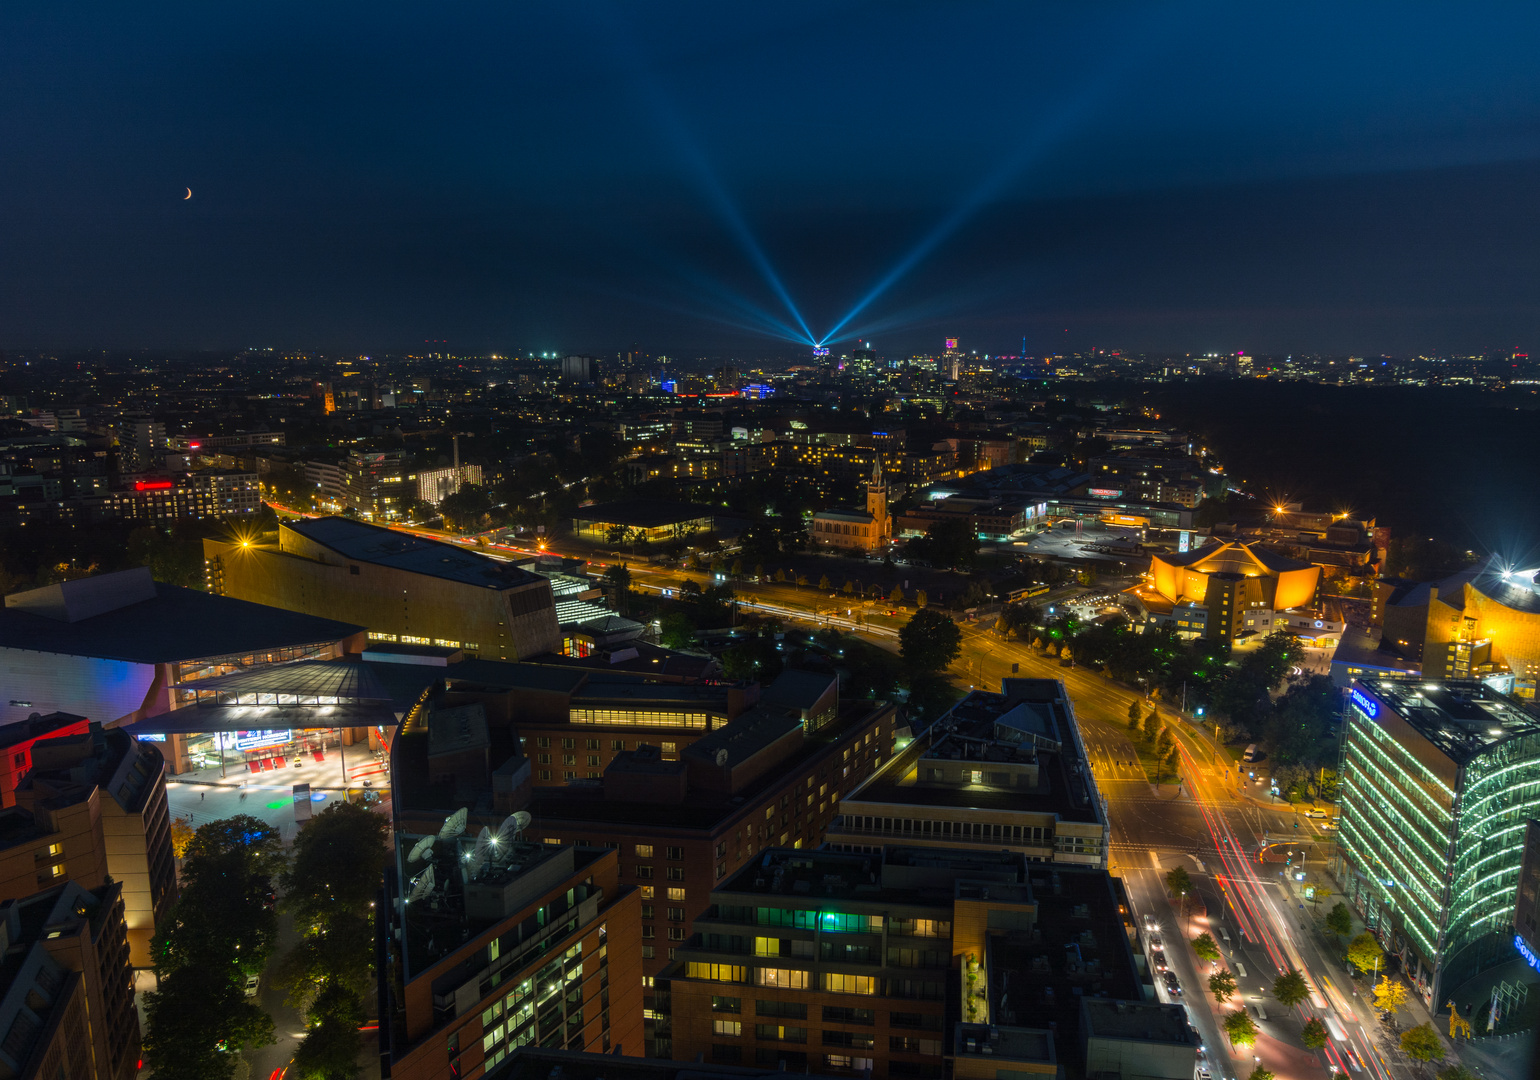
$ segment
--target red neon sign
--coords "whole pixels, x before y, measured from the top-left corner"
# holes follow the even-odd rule
[[[134,485],[134,490],[138,492],[160,490],[168,490],[172,488],[173,484],[171,480],[160,480],[156,481],[136,481]]]

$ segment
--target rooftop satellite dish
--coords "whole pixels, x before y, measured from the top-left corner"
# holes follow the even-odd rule
[[[468,808],[461,808],[453,813],[445,822],[439,831],[437,839],[442,841],[454,839],[465,832],[468,816]]]
[[[529,816],[526,812],[520,811],[508,816],[500,825],[493,839],[494,844],[501,854],[506,854],[522,832],[523,828],[529,821]]]
[[[528,811],[521,810],[515,812],[512,816],[517,831],[521,833],[528,827],[532,820],[532,816]]]
[[[479,864],[485,862],[493,846],[493,837],[488,827],[483,826],[478,834],[473,853],[473,861]]]
[[[729,751],[725,748],[721,748],[716,752],[715,759],[715,764],[719,767],[725,767],[729,759]]]
[[[436,884],[434,868],[430,865],[418,879],[414,882],[407,898],[407,904],[421,899],[430,893]]]
[[[465,880],[470,881],[486,862],[486,858],[483,852],[476,850],[469,856],[465,866]]]
[[[424,836],[418,840],[409,853],[408,858],[409,863],[418,861],[426,857],[428,853],[432,850],[436,840],[435,836]]]

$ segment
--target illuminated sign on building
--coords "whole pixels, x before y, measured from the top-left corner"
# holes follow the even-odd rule
[[[945,338],[945,348],[950,351],[957,349],[958,339],[956,338]]]
[[[220,733],[220,743],[223,748],[244,751],[285,744],[292,740],[292,731],[287,729],[281,730],[244,730]]]
[[[1519,933],[1514,935],[1514,943],[1517,950],[1531,967],[1540,970],[1540,959]]]
[[[1099,488],[1089,488],[1088,493],[1091,497],[1102,498],[1117,498],[1122,496],[1123,492],[1121,489]]]
[[[772,395],[773,389],[769,386],[765,384],[748,384],[741,389],[740,393],[746,397],[762,400]]]
[[[1184,553],[1190,551],[1190,533],[1186,531],[1180,531],[1178,541],[1178,548],[1179,552]]]
[[[819,347],[813,349],[812,353],[814,357],[826,357],[830,355],[830,349],[827,347]]]
[[[1379,704],[1354,687],[1351,691],[1351,699],[1354,705],[1370,719],[1376,718],[1379,708]]]
[[[136,481],[134,485],[134,490],[138,492],[148,491],[167,490],[171,489],[173,486],[172,480],[145,481]]]
[[[673,380],[663,380],[660,384],[660,389],[665,393],[672,394],[676,392],[676,382]]]

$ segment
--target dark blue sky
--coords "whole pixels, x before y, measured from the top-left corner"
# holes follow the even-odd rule
[[[6,5],[0,9],[0,345],[295,346],[385,349],[447,339],[452,350],[612,349],[632,341],[675,354],[795,352],[776,326],[823,336],[869,296],[841,333],[873,336],[887,354],[930,349],[947,333],[984,352],[1100,345],[1136,349],[1404,352],[1540,347],[1540,9],[1532,5],[1085,5],[842,3],[800,4],[297,4]]]

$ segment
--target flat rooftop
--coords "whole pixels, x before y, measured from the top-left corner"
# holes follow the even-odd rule
[[[847,853],[818,849],[801,850],[779,847],[768,849],[717,886],[715,892],[783,899],[790,907],[805,903],[815,906],[833,896],[846,903],[872,903],[943,907],[950,917],[953,903],[966,883],[985,884],[994,900],[1016,903],[1033,902],[1026,880],[1027,858],[1014,852],[885,846],[881,853]]]
[[[1511,738],[1540,734],[1540,715],[1520,706],[1482,682],[1472,680],[1431,682],[1354,679],[1352,689],[1384,704],[1458,765]]]
[[[0,648],[146,663],[172,662],[260,652],[272,649],[337,642],[364,631],[364,627],[195,590],[154,583],[154,597],[69,623],[13,607],[0,608]]]
[[[1185,1012],[1180,1006],[1149,1002],[1115,1000],[1104,998],[1083,998],[1083,1015],[1088,1036],[1171,1043],[1187,1046],[1194,1046],[1194,1035],[1187,1021]]]
[[[459,583],[495,589],[517,588],[544,581],[540,576],[521,569],[513,564],[450,544],[338,516],[283,522],[280,527],[328,548],[347,559]]]
[[[534,788],[531,810],[545,826],[561,821],[563,831],[572,823],[611,823],[621,826],[643,820],[651,825],[689,829],[709,829],[724,818],[754,804],[765,788],[784,782],[785,777],[806,767],[808,761],[826,750],[831,743],[836,745],[868,719],[893,706],[885,702],[860,701],[841,705],[839,718],[822,728],[796,752],[762,776],[732,793],[692,790],[684,804],[635,803],[605,798],[600,783]]]
[[[908,750],[894,757],[877,774],[842,800],[844,804],[872,803],[1055,814],[1059,821],[1101,823],[1101,809],[1074,725],[1074,718],[1062,682],[1046,679],[1006,679],[1003,693],[974,690],[918,737]],[[1011,787],[993,788],[987,782],[962,785],[920,783],[918,777],[927,760],[964,760],[1023,764],[1034,760],[1039,768],[1036,788]]]

